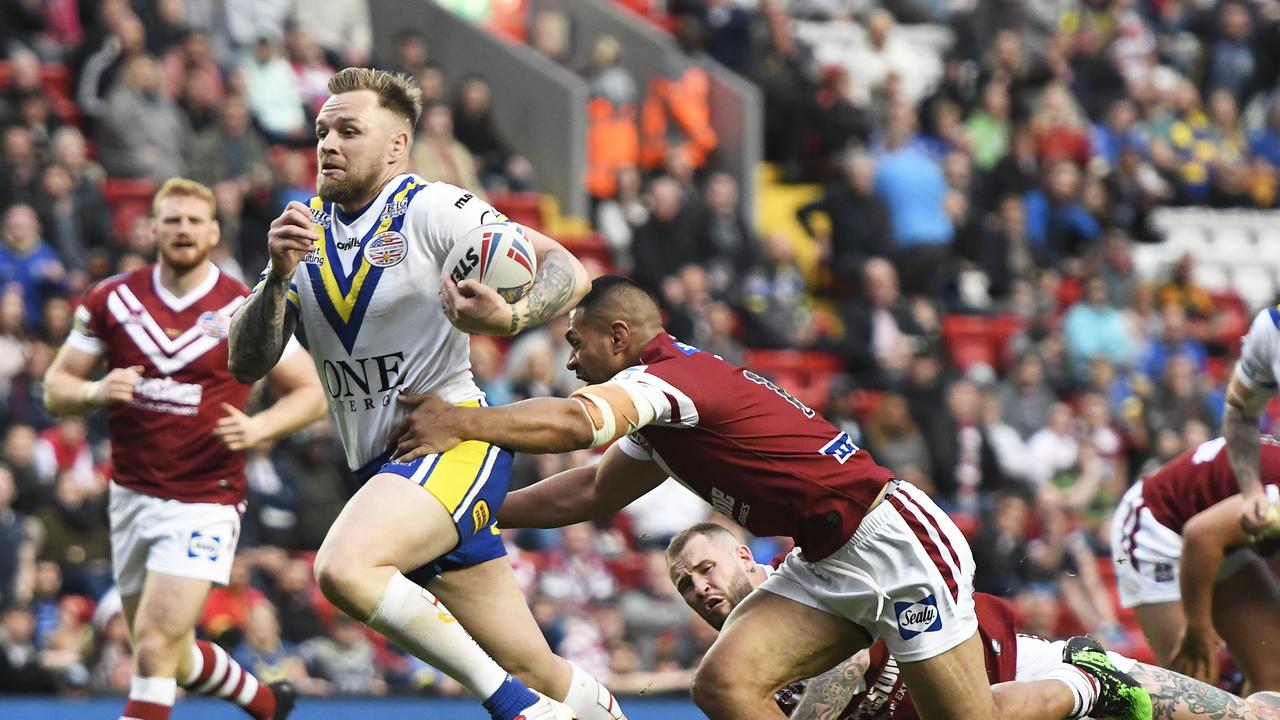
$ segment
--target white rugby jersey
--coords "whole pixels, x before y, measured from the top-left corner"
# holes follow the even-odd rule
[[[1239,375],[1250,384],[1270,394],[1275,394],[1277,386],[1277,377],[1280,377],[1280,308],[1271,307],[1258,312],[1245,336],[1238,365]]]
[[[371,204],[352,217],[317,197],[310,200],[313,226],[322,238],[298,266],[288,293],[288,312],[294,312],[321,379],[352,470],[358,469],[388,450],[388,433],[408,411],[394,400],[401,393],[434,393],[454,404],[483,397],[470,372],[468,336],[454,327],[442,312],[438,295],[443,262],[457,237],[482,224],[507,219],[469,191],[444,183],[429,182],[416,175],[406,173],[391,180]]]

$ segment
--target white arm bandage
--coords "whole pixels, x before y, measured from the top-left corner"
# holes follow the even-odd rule
[[[597,395],[589,393],[577,393],[573,397],[583,403],[583,409],[592,425],[593,437],[590,447],[594,449],[613,441],[616,433],[616,425],[613,408],[606,400]],[[597,425],[595,418],[585,404],[587,402],[593,403],[603,419],[601,424]]]
[[[607,384],[593,387],[600,389],[598,393],[588,392],[589,388],[576,392],[571,396],[580,402],[592,425],[593,435],[591,448],[597,448],[612,442],[620,436],[629,434],[653,421],[656,416],[651,404],[637,398],[624,387],[620,387],[614,384]],[[607,397],[617,395],[620,402],[624,397],[631,407],[615,408]],[[595,406],[602,419],[598,425],[586,402]],[[621,433],[616,418],[620,416],[625,420],[627,426]],[[619,393],[620,388],[626,392]]]

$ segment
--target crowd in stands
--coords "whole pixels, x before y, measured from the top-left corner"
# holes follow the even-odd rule
[[[769,373],[845,429],[900,477],[927,489],[968,532],[978,561],[977,589],[1015,599],[1023,630],[1049,637],[1087,629],[1113,648],[1143,656],[1142,638],[1112,599],[1106,528],[1113,505],[1133,479],[1218,432],[1223,384],[1250,312],[1236,297],[1197,288],[1189,260],[1163,278],[1134,277],[1132,244],[1157,241],[1146,218],[1158,204],[1272,208],[1280,201],[1280,16],[1274,3],[1239,0],[899,0],[895,2],[675,0],[657,18],[690,54],[709,56],[758,85],[765,99],[765,154],[785,182],[821,183],[820,197],[795,212],[820,257],[815,268],[786,236],[759,233],[741,207],[737,179],[717,167],[716,142],[696,108],[699,77],[633,78],[621,67],[616,40],[574,37],[561,14],[531,16],[526,38],[537,51],[565,63],[570,41],[592,43],[588,78],[601,116],[634,123],[635,152],[594,180],[592,221],[613,267],[631,273],[662,301],[671,332],[687,342]],[[128,637],[111,581],[105,507],[110,464],[103,415],[56,419],[42,406],[42,377],[69,328],[77,297],[96,281],[149,261],[146,191],[164,178],[184,174],[214,187],[223,236],[214,260],[231,275],[250,278],[265,262],[265,227],[287,201],[312,195],[311,123],[332,68],[370,62],[414,75],[427,101],[412,161],[423,175],[491,194],[537,189],[531,165],[495,130],[486,80],[434,63],[424,38],[409,32],[375,45],[366,0],[273,1],[50,0],[4,4],[0,21],[0,435],[0,692],[125,693],[130,678]],[[354,485],[327,426],[249,452],[250,502],[233,581],[211,595],[200,628],[266,683],[287,676],[308,694],[461,693],[454,682],[363,629],[324,602],[311,579],[311,557]],[[662,554],[667,537],[708,515],[706,506],[671,482],[614,518],[555,531],[503,531],[518,576],[551,646],[621,691],[682,691],[712,635],[671,590]],[[493,404],[573,390],[561,319],[512,341],[472,340],[473,373]],[[518,458],[516,487],[591,459],[578,454]],[[936,23],[954,42],[932,54],[914,44],[905,21]],[[684,136],[659,155],[644,155],[647,142],[678,128]],[[854,49],[809,41],[833,30],[863,39]],[[747,538],[763,561],[788,546],[774,538]]]

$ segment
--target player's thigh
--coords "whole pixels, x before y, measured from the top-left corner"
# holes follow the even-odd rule
[[[176,640],[193,632],[213,583],[207,579],[170,575],[160,572],[149,571],[146,576],[142,592],[138,597],[132,630],[135,640],[150,633],[155,633],[169,640]]]
[[[769,694],[790,683],[821,674],[870,644],[871,638],[864,629],[844,618],[768,591],[751,592],[744,601],[732,611],[723,629],[698,668],[696,683],[722,688],[733,686],[743,688],[757,695]]]
[[[1255,556],[1240,569],[1218,583],[1214,593],[1214,623],[1228,647],[1235,662],[1241,667],[1254,690],[1280,691],[1280,588],[1261,558]]]
[[[980,636],[975,632],[969,639],[942,653],[927,659],[913,662],[900,662],[899,666],[907,688],[922,720],[969,720],[975,718],[997,718],[998,714],[985,667],[985,660]]]
[[[504,556],[472,566],[442,573],[430,581],[427,587],[448,609],[484,650],[501,666],[542,691],[562,698],[567,691],[572,671],[566,662],[555,656],[535,620],[518,585],[509,560]]]
[[[1184,610],[1180,600],[1146,604],[1135,606],[1133,610],[1139,625],[1160,662],[1168,662],[1176,650],[1186,623]]]
[[[392,566],[406,572],[426,564],[445,554],[458,543],[458,534],[450,514],[434,496],[407,478],[395,474],[381,473],[367,481],[346,504],[321,545],[317,559],[317,567],[320,571],[343,572],[378,566]]]
[[[1165,720],[1262,720],[1280,715],[1259,714],[1250,709],[1249,702],[1218,688],[1164,668],[1136,662],[1127,672],[1149,692],[1155,712],[1153,717]]]

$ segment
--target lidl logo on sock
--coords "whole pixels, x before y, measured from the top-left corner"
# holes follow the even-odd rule
[[[895,602],[894,606],[897,617],[897,622],[902,639],[907,640],[926,632],[933,632],[941,630],[943,625],[935,596],[931,594],[918,602]]]

